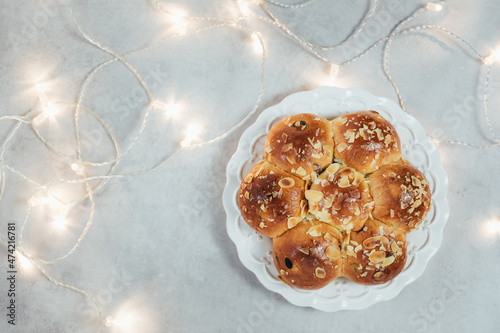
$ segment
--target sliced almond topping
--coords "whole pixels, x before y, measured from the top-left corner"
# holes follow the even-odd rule
[[[342,152],[343,151],[348,147],[346,143],[345,142],[341,142],[337,147],[338,152]]]
[[[299,219],[296,217],[290,217],[287,222],[288,228],[290,229],[294,227],[299,223]]]
[[[314,202],[320,202],[323,197],[323,193],[319,191],[313,190],[309,190],[305,191],[305,196],[307,200]]]
[[[337,240],[331,235],[331,234],[327,232],[324,237],[324,239],[333,243]]]
[[[309,255],[310,253],[310,252],[309,248],[302,248],[298,250],[304,254]]]
[[[395,214],[393,209],[390,209],[390,216],[393,217],[395,216]]]
[[[319,267],[318,266],[315,270],[315,275],[319,278],[324,278],[326,277],[326,273],[324,269]]]
[[[291,164],[295,164],[296,162],[295,157],[291,156],[286,156],[287,161]]]
[[[413,186],[417,186],[420,187],[421,183],[419,179],[417,177],[413,176],[411,176],[412,184]]]
[[[360,251],[362,248],[362,247],[359,243],[359,246],[358,244],[354,250],[355,253],[356,251],[356,253]]]
[[[394,256],[390,256],[390,257],[385,258],[382,263],[382,266],[385,267],[390,265],[395,261],[395,257]]]
[[[329,223],[330,222],[332,222],[332,218],[330,214],[326,212],[320,211],[316,213],[316,217],[321,221]]]
[[[382,263],[385,258],[385,252],[381,251],[375,251],[370,254],[369,259],[372,262],[377,264],[378,263]]]
[[[385,137],[384,143],[388,145],[390,144],[392,140],[392,136],[389,134],[388,133]]]
[[[270,153],[273,149],[271,146],[267,146],[265,150],[266,153]]]
[[[411,207],[412,208],[414,209],[418,207],[422,204],[421,200],[416,200]]]
[[[321,155],[316,153],[312,153],[311,155],[313,158],[320,159],[322,156]]]
[[[340,164],[336,163],[334,163],[330,165],[326,170],[327,173],[330,174],[335,174],[339,169],[340,168]]]
[[[265,226],[264,222],[261,222],[259,225],[260,228],[264,228]]]
[[[373,249],[377,245],[380,243],[380,236],[373,236],[375,237],[371,237],[364,240],[363,243],[364,247],[368,249]]]
[[[380,239],[381,243],[385,246],[388,246],[389,245],[389,241],[388,238],[382,235],[381,237],[380,235]]]
[[[325,254],[326,252],[326,256],[331,259],[334,260],[340,259],[340,251],[338,247],[332,245],[327,248]]]
[[[317,237],[322,235],[322,227],[321,223],[310,228],[309,229],[306,233],[312,236],[313,237]]]
[[[365,271],[364,273],[360,274],[360,277],[365,277],[366,276],[368,272]]]
[[[283,145],[281,151],[283,152],[287,152],[293,148],[293,144],[292,143],[288,143],[288,144]]]
[[[325,187],[329,185],[329,181],[325,179],[322,179],[321,182],[320,181],[322,187]]]
[[[296,173],[300,176],[304,176],[308,173],[306,171],[303,167],[299,167],[296,171]]]
[[[349,180],[348,176],[343,176],[343,178],[342,176],[338,182],[338,186],[341,188],[345,188],[350,186]]]
[[[399,253],[400,249],[401,250],[399,246],[395,243],[397,242],[393,242],[391,245],[391,250],[395,253]]]
[[[289,188],[295,185],[295,183],[294,179],[290,177],[288,177],[281,179],[278,183],[278,185],[282,188]]]

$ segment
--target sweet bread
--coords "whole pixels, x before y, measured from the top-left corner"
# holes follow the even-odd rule
[[[337,163],[333,163],[320,175],[314,178],[309,190],[305,191],[305,196],[309,203],[309,212],[314,215],[321,221],[330,223],[342,231],[360,230],[363,226],[369,215],[373,209],[374,203],[370,194],[368,186],[362,175],[351,168],[341,165]]]
[[[325,286],[333,280],[341,275],[342,264],[341,255],[342,234],[337,229],[330,225],[316,220],[309,220],[301,223],[292,229],[278,237],[273,239],[273,259],[276,267],[279,273],[279,278],[285,283],[301,289],[317,289]]]
[[[305,216],[307,204],[304,197],[305,187],[305,181],[286,172],[267,162],[262,160],[250,170],[243,180],[238,195],[238,202],[242,216],[247,223],[255,230],[263,235],[270,237],[277,237],[296,225]]]
[[[408,162],[404,160],[397,163],[393,163],[385,166],[368,176],[371,192],[375,202],[375,208],[372,214],[374,218],[384,221],[387,224],[406,232],[410,232],[419,226],[425,218],[428,211],[431,205],[431,194],[429,185],[423,174]]]
[[[381,284],[390,281],[401,272],[405,265],[406,261],[406,234],[399,230],[391,227],[377,220],[372,219],[367,221],[361,231],[348,234],[344,239],[343,248],[345,252],[345,258],[343,264],[343,276],[357,283],[366,285]]]
[[[312,114],[305,113],[286,117],[274,125],[270,130],[267,136],[265,144],[264,156],[267,161],[288,172],[302,178],[306,177],[313,172],[319,173],[331,163],[333,158],[333,141],[332,124],[325,119]]]
[[[375,111],[361,111],[339,116],[331,121],[312,114],[300,114],[286,117],[271,127],[266,139],[263,157],[244,178],[238,193],[238,204],[243,218],[251,228],[263,235],[273,238],[273,259],[280,280],[291,286],[302,289],[317,289],[325,286],[338,277],[343,276],[359,284],[374,285],[388,282],[396,277],[405,267],[407,255],[406,234],[417,228],[424,220],[431,206],[431,190],[424,174],[402,158],[400,138],[392,125]]]
[[[380,167],[389,163],[397,161],[401,158],[401,143],[394,127],[376,111],[361,111],[340,116],[333,120],[333,125],[335,148],[334,154],[336,159],[341,159],[347,165],[364,174],[373,172]]]

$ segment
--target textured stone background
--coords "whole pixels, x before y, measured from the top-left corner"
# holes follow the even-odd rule
[[[443,144],[439,149],[450,183],[448,196],[451,212],[441,248],[422,276],[390,301],[378,303],[365,310],[328,313],[292,305],[278,295],[266,290],[238,259],[235,247],[227,235],[221,197],[225,181],[225,167],[235,149],[242,132],[255,118],[223,141],[201,149],[185,151],[154,173],[110,181],[96,197],[96,221],[79,250],[65,261],[46,269],[57,278],[93,293],[105,306],[105,315],[133,314],[139,327],[104,329],[110,332],[327,332],[339,331],[438,332],[495,332],[500,324],[499,313],[500,236],[485,234],[485,221],[500,216],[498,169],[500,149],[483,150]],[[258,95],[260,62],[246,36],[226,28],[169,41],[152,50],[130,58],[160,99],[175,99],[183,106],[179,119],[169,120],[154,112],[145,133],[116,172],[127,172],[149,168],[173,151],[181,138],[183,128],[193,119],[203,124],[202,139],[209,139],[228,130],[248,113]],[[0,11],[0,78],[0,115],[21,115],[38,104],[34,83],[43,82],[50,100],[73,102],[88,71],[111,57],[81,38],[63,0],[2,1]],[[418,33],[394,41],[392,56],[393,75],[399,84],[410,111],[431,134],[482,144],[489,142],[481,99],[485,68],[466,50],[440,33]],[[7,326],[5,314],[0,318],[0,332],[96,332],[98,327],[92,307],[84,297],[52,284],[33,269],[19,270],[16,327]],[[155,10],[148,0],[74,0],[75,14],[89,35],[119,53],[130,51],[168,34],[173,27],[167,16]],[[247,24],[263,33],[268,53],[265,78],[265,93],[257,114],[293,92],[313,89],[326,81],[327,67],[270,24],[248,19]],[[97,74],[84,101],[109,123],[124,147],[139,128],[146,100],[133,76],[116,62]],[[319,1],[301,10],[274,10],[296,33],[317,43],[338,43],[353,29],[366,9],[367,1]],[[414,23],[439,24],[464,37],[485,55],[500,45],[499,2],[494,0],[456,0],[440,13],[427,12]],[[73,212],[66,230],[53,230],[48,212],[34,211],[25,232],[24,245],[27,252],[50,258],[65,252],[76,241],[88,213],[88,204]],[[26,126],[7,149],[5,160],[41,183],[69,175],[68,166],[45,150]],[[389,32],[393,25],[420,5],[420,1],[385,0],[364,32],[345,48],[327,54],[332,60],[343,60]],[[381,48],[377,48],[363,59],[342,69],[337,80],[339,87],[358,87],[395,100],[396,96],[381,69]],[[8,172],[7,192],[0,204],[0,222],[2,236],[9,220],[21,225],[28,195],[35,188]],[[233,0],[172,0],[193,15],[228,17],[235,14]],[[111,159],[113,149],[98,125],[84,117],[87,158]],[[57,123],[48,123],[43,132],[62,150],[72,154],[71,110],[63,107]],[[493,124],[499,129],[500,75],[497,64],[493,66],[490,104]],[[0,278],[0,305],[5,310],[6,279]],[[12,123],[0,122],[0,138],[4,139]],[[70,195],[82,190],[73,186],[59,190]],[[6,271],[6,259],[0,260],[0,271]]]

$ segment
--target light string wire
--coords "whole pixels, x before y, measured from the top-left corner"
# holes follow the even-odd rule
[[[183,150],[179,149],[151,168],[122,174],[114,174],[115,169],[143,134],[148,123],[151,110],[155,108],[157,100],[137,69],[126,59],[130,56],[151,50],[169,39],[202,33],[217,28],[232,28],[256,38],[261,47],[260,88],[258,98],[250,111],[240,122],[224,133],[208,141],[184,146],[184,150],[206,146],[226,138],[249,120],[259,107],[264,93],[264,78],[266,58],[266,50],[264,39],[259,31],[249,28],[237,23],[248,18],[255,18],[274,25],[305,48],[319,59],[331,65],[336,65],[316,50],[331,50],[348,43],[359,34],[374,14],[379,0],[374,0],[359,24],[342,42],[334,45],[324,46],[305,40],[294,33],[281,21],[276,17],[265,3],[291,9],[302,8],[314,2],[313,0],[293,5],[282,4],[272,0],[265,0],[258,4],[270,18],[260,16],[254,13],[242,15],[235,19],[224,19],[209,17],[195,17],[181,16],[188,21],[208,22],[212,24],[201,28],[172,34],[158,41],[153,42],[140,49],[121,54],[117,53],[93,39],[79,24],[70,1],[68,5],[70,14],[81,36],[92,45],[109,54],[112,58],[99,64],[86,76],[79,93],[76,104],[60,102],[74,107],[74,119],[73,123],[76,142],[76,158],[57,150],[40,132],[36,121],[37,111],[32,109],[24,116],[8,116],[0,117],[0,121],[14,121],[15,125],[3,143],[0,158],[1,170],[0,201],[5,191],[6,169],[38,188],[30,196],[31,201],[38,192],[43,191],[63,205],[74,205],[88,200],[90,207],[89,217],[75,245],[65,254],[54,259],[44,259],[26,254],[22,245],[22,235],[30,214],[31,207],[29,203],[22,228],[18,253],[25,258],[52,283],[88,297],[96,306],[100,323],[99,332],[109,324],[108,318],[103,319],[103,307],[91,294],[83,290],[57,280],[50,275],[43,266],[59,262],[75,252],[82,242],[91,226],[95,212],[94,195],[111,179],[143,174],[157,170],[174,157],[178,156]],[[140,127],[132,140],[123,151],[110,126],[95,112],[83,104],[84,97],[96,74],[108,65],[120,61],[134,76],[146,94],[149,102]],[[111,166],[106,174],[98,176],[88,176],[84,170],[78,179],[60,179],[42,185],[25,175],[7,162],[4,157],[7,145],[15,136],[22,124],[29,125],[48,150],[62,158],[84,166]],[[442,27],[433,25],[424,25],[401,29],[402,26],[408,23],[424,12],[426,8],[420,8],[396,25],[387,36],[380,39],[354,57],[339,64],[340,67],[350,64],[364,56],[384,42],[383,59],[383,71],[396,92],[401,107],[407,112],[402,95],[397,84],[390,73],[390,48],[395,37],[426,29],[436,29],[446,33],[465,45],[485,63],[488,57],[482,56],[464,39]],[[87,161],[82,158],[81,143],[80,112],[84,111],[94,117],[104,129],[113,144],[115,157],[111,160],[102,162]],[[77,200],[65,201],[58,197],[50,191],[50,187],[58,184],[83,184],[87,193]],[[481,146],[459,141],[443,141],[452,144],[459,144],[479,148],[491,148],[500,144],[494,132],[489,116],[488,91],[491,72],[491,63],[488,63],[483,102],[489,130],[495,144]],[[178,15],[164,8],[158,0],[152,0],[157,9],[174,17]],[[91,181],[99,181],[94,187],[90,186]],[[5,240],[0,235],[0,240],[5,244]]]

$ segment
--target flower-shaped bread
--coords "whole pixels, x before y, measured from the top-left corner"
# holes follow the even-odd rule
[[[344,276],[357,283],[370,285],[388,282],[398,275],[406,265],[406,234],[420,226],[431,206],[431,194],[429,185],[423,174],[401,157],[399,136],[392,125],[375,111],[361,111],[339,116],[331,121],[312,114],[299,114],[284,118],[271,128],[266,139],[264,157],[243,179],[238,195],[238,203],[243,218],[254,230],[273,239],[273,259],[281,280],[285,283],[300,289],[315,289],[322,288],[339,276]]]

